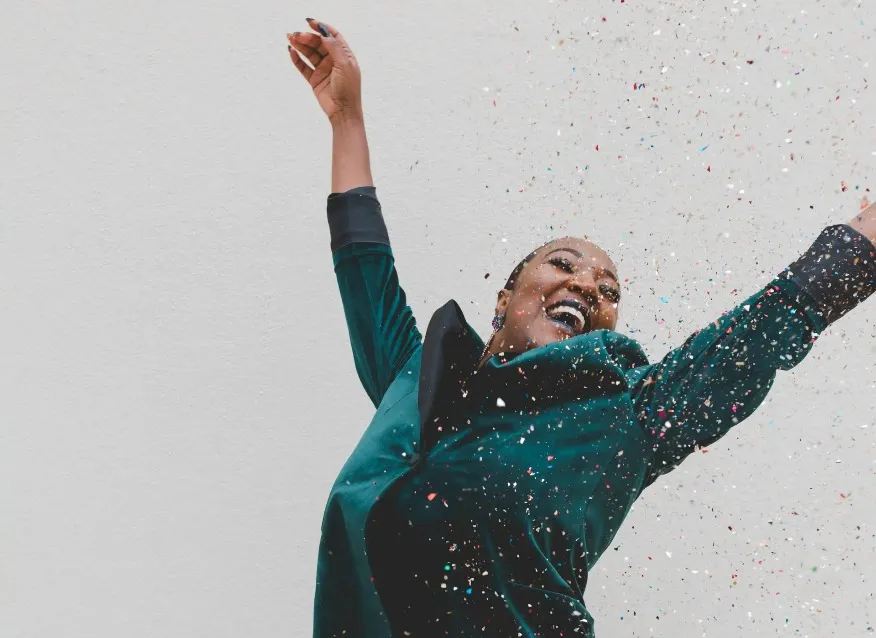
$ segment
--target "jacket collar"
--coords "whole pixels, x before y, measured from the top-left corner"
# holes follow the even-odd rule
[[[637,341],[613,331],[601,330],[584,334],[569,340],[553,343],[508,357],[495,356],[476,369],[485,343],[467,322],[457,302],[451,299],[434,313],[428,325],[423,344],[418,394],[421,451],[428,452],[442,436],[464,426],[462,418],[452,418],[458,409],[474,410],[473,414],[484,415],[489,411],[520,412],[538,410],[558,402],[581,402],[593,397],[628,391],[627,371],[649,363]]]

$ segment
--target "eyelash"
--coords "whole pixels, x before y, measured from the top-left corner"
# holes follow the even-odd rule
[[[602,286],[601,291],[609,298],[612,303],[618,303],[620,298],[619,293],[613,288],[609,286]]]
[[[566,259],[560,257],[556,257],[549,260],[549,263],[555,265],[565,271],[570,273],[574,271],[572,264]],[[614,303],[618,303],[620,296],[616,290],[609,286],[600,286],[600,291],[604,294]]]
[[[562,269],[568,272],[573,272],[573,268],[571,263],[567,260],[560,257],[549,259],[549,263],[556,265]]]

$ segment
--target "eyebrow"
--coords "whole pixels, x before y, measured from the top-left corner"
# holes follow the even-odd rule
[[[550,251],[545,255],[546,257],[551,254],[562,251],[568,252],[573,254],[579,258],[583,258],[585,256],[583,254],[575,249],[570,248],[566,247],[560,247],[562,248],[557,248]],[[599,270],[619,284],[618,276],[612,271],[602,267],[600,267]]]

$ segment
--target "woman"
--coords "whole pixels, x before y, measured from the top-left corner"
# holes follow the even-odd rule
[[[847,224],[825,228],[809,250],[759,292],[694,335],[660,361],[651,365],[637,342],[615,331],[620,293],[616,266],[601,249],[584,240],[564,236],[527,255],[498,294],[493,335],[484,344],[452,299],[433,315],[423,340],[399,282],[370,171],[357,63],[345,40],[334,28],[308,19],[313,32],[289,34],[291,60],[311,86],[333,129],[332,194],[327,198],[332,254],[358,374],[377,412],[332,488],[323,522],[316,593],[314,637],[445,636],[593,636],[593,621],[582,601],[589,571],[609,544],[634,501],[657,477],[673,469],[698,446],[710,445],[753,412],[764,399],[778,371],[793,368],[807,355],[817,335],[876,290],[876,206],[862,211]]]

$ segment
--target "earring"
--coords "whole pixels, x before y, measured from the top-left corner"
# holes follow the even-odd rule
[[[504,321],[504,315],[495,315],[492,321],[492,327],[497,331],[503,327]]]

